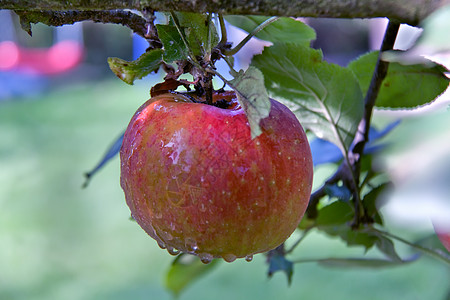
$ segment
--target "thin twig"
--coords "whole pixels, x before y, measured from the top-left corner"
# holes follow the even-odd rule
[[[279,17],[271,17],[262,23],[258,26],[243,39],[237,46],[232,49],[226,50],[228,49],[222,49],[222,53],[225,55],[230,56],[235,54],[253,37],[267,26],[281,18]]]
[[[349,151],[348,156],[351,163],[351,170],[354,175],[355,180],[353,188],[354,198],[355,218],[353,224],[354,227],[359,227],[360,221],[366,219],[366,214],[360,198],[360,184],[359,180],[361,168],[361,162],[365,146],[369,139],[369,132],[371,123],[371,119],[376,100],[384,79],[388,73],[389,62],[381,60],[381,53],[385,51],[393,49],[400,25],[398,22],[390,20],[387,27],[378,58],[370,85],[365,98],[364,115],[358,126],[358,129],[353,142],[353,148]]]
[[[383,81],[387,74],[389,65],[389,62],[381,60],[381,54],[385,51],[392,50],[399,30],[400,24],[394,21],[389,21],[385,34],[379,55],[375,69],[371,81],[370,85],[365,98],[364,116],[359,125],[357,133],[354,142],[355,145],[351,151],[353,155],[361,156],[364,150],[365,144],[368,142],[371,119],[374,106]]]

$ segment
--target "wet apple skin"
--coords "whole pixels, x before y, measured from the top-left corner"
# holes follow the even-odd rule
[[[296,228],[307,208],[312,186],[313,170],[311,153],[307,138],[299,122],[292,112],[281,103],[271,99],[271,115],[261,121],[262,134],[252,140],[246,115],[237,103],[234,93],[229,92],[215,97],[223,97],[235,103],[234,107],[226,109],[204,104],[190,102],[182,95],[166,94],[152,98],[140,107],[130,122],[125,134],[120,154],[121,162],[121,185],[133,217],[142,228],[164,248],[175,249],[205,257],[222,257],[228,261],[273,249],[286,240]]]

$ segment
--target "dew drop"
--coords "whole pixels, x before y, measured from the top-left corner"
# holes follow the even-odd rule
[[[208,253],[202,253],[198,254],[198,255],[202,263],[207,264],[209,264],[213,259],[213,255],[212,255]]]
[[[251,262],[253,259],[253,255],[247,255],[245,258],[245,259],[247,262]]]
[[[185,246],[188,251],[192,252],[196,252],[198,249],[197,243],[196,243],[195,239],[189,237],[185,239]]]
[[[230,263],[236,260],[237,257],[233,254],[225,254],[222,256],[225,261]]]
[[[165,243],[159,240],[157,240],[158,245],[161,249],[165,249],[166,247]]]
[[[174,256],[178,255],[180,252],[181,251],[172,247],[168,246],[167,249],[168,253]]]

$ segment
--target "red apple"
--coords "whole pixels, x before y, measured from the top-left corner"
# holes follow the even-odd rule
[[[120,154],[121,164],[121,185],[133,217],[142,228],[158,242],[159,246],[174,254],[180,251],[197,255],[206,263],[212,259],[221,257],[229,262],[244,257],[251,261],[252,255],[273,249],[285,241],[297,227],[307,207],[312,187],[313,169],[311,154],[307,138],[299,122],[293,113],[281,103],[271,99],[271,115],[261,121],[262,134],[252,140],[246,115],[238,103],[233,91],[214,95],[214,100],[226,100],[227,108],[193,102],[185,95],[168,93],[154,97],[141,106],[131,120],[125,134]]]
[[[439,239],[447,250],[448,251],[450,252],[450,230],[447,226],[447,228],[441,224],[439,224],[436,222],[433,223],[435,231]]]

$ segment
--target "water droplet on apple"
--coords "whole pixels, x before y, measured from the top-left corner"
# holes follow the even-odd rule
[[[195,239],[189,237],[185,239],[185,247],[186,247],[188,251],[192,252],[196,252],[198,249],[198,247]]]
[[[253,259],[253,255],[247,255],[245,258],[245,259],[247,262],[251,262]]]
[[[199,209],[201,212],[206,212],[207,209],[204,203],[201,203]]]
[[[214,256],[208,253],[201,253],[197,255],[199,256],[199,257],[202,262],[202,263],[207,264],[208,264],[212,261],[213,257]]]
[[[225,254],[222,256],[225,261],[230,263],[236,260],[237,257],[233,254]]]
[[[159,240],[157,242],[159,247],[162,249],[165,249],[166,247],[165,243]]]
[[[165,249],[166,247],[166,245],[160,237],[156,232],[153,226],[150,225],[149,229],[150,230],[146,232],[151,236],[151,237],[157,241],[158,245],[161,249]]]
[[[168,253],[174,256],[178,255],[180,252],[181,251],[172,247],[168,246],[167,249]]]

